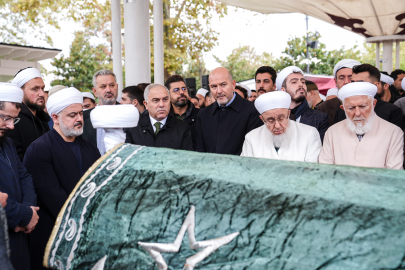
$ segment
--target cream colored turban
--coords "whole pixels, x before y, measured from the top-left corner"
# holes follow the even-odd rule
[[[355,60],[351,59],[344,59],[340,61],[335,65],[335,66],[333,70],[333,74],[336,79],[336,74],[340,69],[345,68],[352,68],[357,65],[361,65],[361,63]]]
[[[38,69],[29,67],[31,68],[27,68],[19,72],[14,78],[12,82],[12,83],[17,85],[21,88],[22,87],[29,81],[32,79],[37,78],[42,78],[40,71]]]
[[[290,66],[285,68],[277,75],[276,82],[277,91],[278,90],[280,91],[282,87],[282,85],[284,81],[290,74],[298,72],[304,75],[303,71],[298,67],[294,66]]]
[[[57,114],[70,105],[80,103],[78,104],[83,104],[83,98],[81,92],[75,88],[71,87],[69,88],[63,89],[58,91],[54,93],[49,97],[46,105],[48,113],[51,117],[53,114]]]
[[[392,85],[394,83],[394,79],[391,77],[382,73],[381,74],[380,81],[381,79],[381,81],[390,85]]]
[[[5,101],[9,102],[22,103],[23,97],[23,90],[17,85],[10,83],[0,83],[0,101]]]
[[[289,109],[291,102],[291,96],[287,93],[283,91],[272,91],[274,92],[269,92],[261,95],[256,99],[254,104],[259,113],[262,114],[267,111],[269,110],[282,108]]]
[[[357,96],[369,96],[374,98],[377,92],[377,86],[368,82],[355,82],[344,85],[340,90],[339,90],[337,95],[340,100],[343,101],[348,97]]]

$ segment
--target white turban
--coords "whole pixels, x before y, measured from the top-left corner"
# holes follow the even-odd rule
[[[53,114],[57,114],[67,107],[73,104],[83,104],[83,99],[82,95],[80,91],[73,87],[69,87],[71,88],[66,88],[54,93],[49,97],[47,102],[46,105],[48,113],[51,117]]]
[[[138,123],[139,119],[139,111],[134,105],[130,104],[123,105],[109,105],[97,106],[91,111],[90,116],[91,121],[94,128],[103,128],[105,132],[104,138],[104,142],[106,151],[108,151],[116,145],[125,142],[126,136],[122,128],[129,128],[136,127]]]
[[[197,91],[196,95],[197,94],[201,95],[205,97],[206,95],[209,91],[203,88],[201,88]]]
[[[39,70],[35,68],[27,68],[23,70],[16,75],[13,80],[12,83],[17,85],[21,88],[23,86],[29,81],[32,79],[37,78],[42,78],[41,74]]]
[[[390,85],[392,85],[394,83],[394,79],[391,77],[382,73],[381,74],[380,81],[381,79],[381,81]]]
[[[23,97],[23,90],[17,85],[10,83],[0,83],[0,101],[5,101],[9,102],[22,103]]]
[[[235,84],[243,88],[247,91],[248,95],[248,97],[251,97],[251,89],[247,86],[239,83]]]
[[[278,90],[280,91],[282,87],[282,85],[284,81],[290,74],[298,72],[304,75],[303,71],[298,67],[294,66],[290,66],[285,68],[277,75],[276,82],[277,91]]]
[[[83,99],[84,98],[89,98],[95,101],[95,98],[93,94],[89,92],[82,92]]]
[[[403,79],[401,83],[401,86],[404,91],[405,89],[405,79]]]
[[[377,86],[368,82],[355,82],[344,85],[340,90],[339,90],[337,95],[340,100],[343,101],[348,97],[357,96],[364,96],[362,95],[373,97],[373,99],[377,92]]]
[[[336,74],[340,69],[345,68],[352,68],[357,65],[361,65],[361,63],[355,60],[351,59],[344,59],[340,61],[335,65],[335,66],[333,70],[333,74],[336,79]]]
[[[290,108],[291,100],[291,96],[287,93],[283,91],[272,91],[274,92],[269,92],[261,95],[256,99],[254,104],[259,113],[262,114],[267,111],[269,110],[283,108],[288,109]]]
[[[337,95],[338,91],[337,88],[332,88],[328,90],[327,93],[326,97],[333,96],[333,95]]]

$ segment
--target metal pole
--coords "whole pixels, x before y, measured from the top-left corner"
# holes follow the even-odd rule
[[[380,71],[380,42],[376,42],[376,69],[377,67]]]
[[[117,80],[119,92],[118,93],[118,101],[121,99],[123,86],[122,58],[121,34],[121,5],[120,0],[111,0],[112,34],[112,42],[113,64],[113,72],[115,73]]]
[[[163,36],[163,0],[154,0],[153,3],[154,27],[154,83],[164,84],[164,52],[163,43],[164,45]]]
[[[135,85],[141,83],[151,83],[150,44],[150,35],[149,12],[149,1],[144,0],[140,1],[134,0],[124,0],[124,18],[125,40],[125,60],[126,86]]]
[[[309,70],[310,66],[309,61],[309,34],[308,25],[308,21],[309,19],[307,14],[306,17],[306,49],[307,47],[306,52],[306,58],[308,62],[307,65],[307,72],[309,75]]]
[[[400,42],[398,39],[396,42],[396,69],[399,69],[400,67]]]
[[[391,40],[385,40],[387,41],[383,41],[383,64],[382,71],[387,71],[385,72],[391,73],[393,68],[393,63],[392,59],[393,55],[393,41]]]

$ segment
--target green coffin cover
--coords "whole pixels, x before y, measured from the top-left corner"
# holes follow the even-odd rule
[[[95,163],[78,183],[59,215],[47,247],[44,262],[45,267],[65,270],[74,269],[159,269],[149,251],[137,243],[174,243],[189,213],[195,218],[194,232],[196,241],[210,240],[236,233],[234,238],[219,246],[215,247],[216,251],[200,259],[193,269],[405,269],[405,171],[339,166],[249,158],[147,147],[125,144],[117,146]],[[158,252],[163,258],[169,269],[183,269],[187,259],[205,249],[191,249],[189,241],[191,233],[186,231],[177,252]]]

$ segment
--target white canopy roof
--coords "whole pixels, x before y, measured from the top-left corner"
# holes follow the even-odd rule
[[[405,33],[405,0],[222,0],[223,3],[266,14],[273,13],[290,13],[294,12],[306,14],[324,21],[337,25],[366,37],[370,37],[396,35],[402,35],[397,38],[404,41]]]

